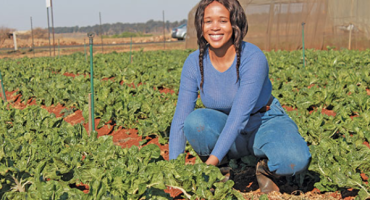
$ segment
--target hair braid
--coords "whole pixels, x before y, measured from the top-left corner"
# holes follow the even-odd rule
[[[204,57],[205,45],[202,47],[200,44],[199,51],[199,64],[201,76],[200,88],[203,93],[204,74],[203,59]]]
[[[236,70],[237,75],[237,79],[236,82],[240,81],[239,80],[239,71],[241,56],[241,49],[240,45],[235,45],[235,49],[237,57]]]

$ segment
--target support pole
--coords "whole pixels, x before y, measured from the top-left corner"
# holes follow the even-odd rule
[[[348,49],[351,50],[351,44],[352,36],[352,32],[354,25],[351,23],[350,22],[349,29],[349,38]]]
[[[87,63],[87,56],[86,47],[85,38],[84,40],[84,47],[85,59]]]
[[[304,28],[305,22],[302,22],[302,45],[303,59],[303,68],[305,68],[305,49],[304,34]]]
[[[4,96],[2,87],[0,87],[0,91],[1,99],[3,99],[5,103],[6,102],[5,99],[4,98],[5,94]],[[0,84],[2,84],[2,82],[0,79]]]
[[[16,32],[13,32],[13,36],[14,46],[14,50],[17,51],[18,49],[17,45]]]
[[[93,70],[93,41],[94,33],[88,33],[90,49],[90,72],[91,90],[91,110],[90,108],[91,116],[91,127],[93,133],[95,131],[94,116],[94,93]],[[93,137],[95,137],[94,134]]]
[[[60,39],[58,39],[58,58],[60,58]]]
[[[163,38],[164,50],[165,48],[165,39],[166,41],[165,32],[165,22],[164,9],[163,12],[163,34],[164,40]]]
[[[7,102],[7,100],[4,87],[3,84],[3,82],[2,77],[0,72],[0,81],[1,89],[0,87],[1,91],[0,90],[2,97],[5,102]]]
[[[34,42],[34,38],[33,29],[32,17],[30,17],[31,24],[31,28],[32,42],[32,47],[33,55],[35,56]]]
[[[99,12],[100,26],[100,32],[101,38],[101,42],[102,54],[104,52],[103,45],[103,32],[102,27],[101,16],[101,12]]]
[[[266,37],[265,44],[265,49],[266,51],[270,51],[271,45],[271,36],[273,24],[274,10],[275,5],[272,1],[270,4],[269,13],[269,19],[267,27]]]
[[[49,7],[47,7],[47,16],[48,30],[49,45],[49,52],[51,58],[51,46],[50,33],[50,29],[49,14]]]
[[[53,54],[55,58],[55,35],[54,26],[53,11],[53,7],[52,0],[50,0],[51,12],[52,27],[52,31],[53,37],[52,35],[53,39],[53,46],[54,54]]]
[[[92,104],[91,106],[92,102],[91,93],[88,94],[88,98],[89,114],[89,127],[88,125],[89,129],[88,134],[90,137],[93,130],[93,128],[91,127],[93,127],[92,123],[93,125],[92,115],[92,111],[91,113],[92,109]]]

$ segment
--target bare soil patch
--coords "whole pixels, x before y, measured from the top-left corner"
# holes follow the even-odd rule
[[[12,48],[13,50],[4,50],[0,51],[0,58],[19,58],[27,56],[28,57],[49,57],[47,56],[55,57],[72,54],[78,52],[85,53],[86,51],[89,57],[89,40],[86,34],[80,34],[56,34],[55,39],[55,49],[52,43],[50,47],[51,53],[49,51],[49,39],[34,39],[34,47],[43,47],[42,49],[36,48],[32,49],[32,39],[23,39],[17,38],[18,51],[14,51],[14,44],[13,39],[7,39],[1,47],[2,48]],[[131,46],[131,38],[103,38],[103,42],[100,37],[94,37],[93,44],[94,44],[93,49],[94,54],[103,53],[109,53],[114,51],[119,52],[125,52],[142,50],[146,51],[180,49],[185,49],[185,42],[174,43],[170,43],[178,40],[171,38],[170,34],[165,35],[165,41],[163,34],[157,35],[159,34],[148,37],[133,37]],[[103,43],[103,49],[101,46]]]

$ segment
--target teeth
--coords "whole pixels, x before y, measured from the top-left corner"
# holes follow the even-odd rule
[[[210,35],[211,38],[215,40],[221,39],[223,35]]]

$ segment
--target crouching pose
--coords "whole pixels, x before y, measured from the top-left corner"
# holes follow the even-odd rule
[[[178,101],[171,127],[169,148],[170,152],[170,159],[175,159],[184,151],[187,140],[204,162],[211,165],[219,165],[223,160],[234,159],[249,155],[253,155],[260,158],[256,168],[256,175],[261,191],[265,193],[272,191],[279,191],[279,187],[273,181],[274,177],[294,175],[307,169],[311,156],[306,143],[301,136],[295,123],[286,113],[276,98],[271,95],[272,86],[269,77],[269,67],[265,55],[257,46],[243,41],[248,29],[246,17],[243,9],[237,0],[201,0],[197,9],[194,23],[196,27],[199,49],[189,55],[184,64],[182,71]],[[205,108],[194,110],[198,94],[198,90]]]

